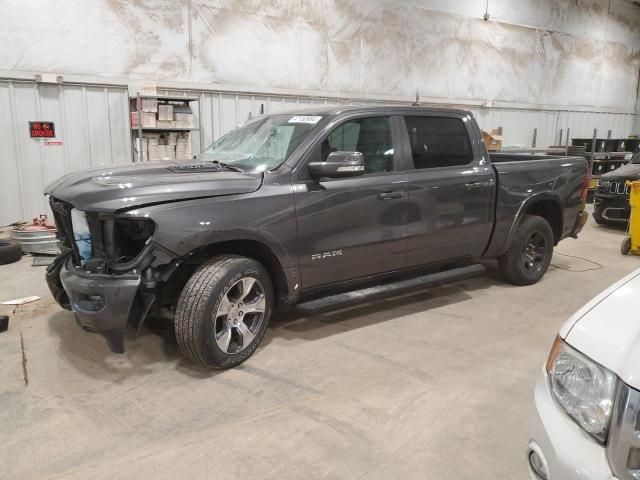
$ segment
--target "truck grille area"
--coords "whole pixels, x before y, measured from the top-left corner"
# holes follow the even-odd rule
[[[625,182],[611,182],[609,188],[609,193],[621,195],[628,195],[629,193],[629,186],[625,184],[627,183]]]
[[[605,194],[616,195],[621,196],[629,196],[629,187],[626,183],[626,180],[601,180],[598,187],[598,192]]]
[[[612,421],[607,448],[607,453],[610,465],[615,476],[621,480],[640,480],[640,391],[633,389],[622,382],[619,382],[616,396],[617,400],[614,407]]]
[[[52,210],[58,234],[58,238],[63,251],[71,251],[74,265],[80,265],[80,259],[73,235],[73,230],[71,216],[72,205],[66,202],[50,197],[50,206]]]

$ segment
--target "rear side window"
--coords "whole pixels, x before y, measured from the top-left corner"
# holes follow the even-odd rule
[[[330,153],[338,151],[357,151],[363,153],[365,164],[365,173],[375,173],[392,171],[394,167],[394,148],[389,117],[372,117],[352,120],[344,123],[335,128],[324,141],[321,146],[321,160],[325,161]]]
[[[465,126],[462,120],[455,118],[416,116],[406,116],[405,120],[415,169],[420,169],[468,165],[473,161],[473,154]]]

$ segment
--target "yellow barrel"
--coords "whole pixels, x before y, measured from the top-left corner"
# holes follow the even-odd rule
[[[640,181],[635,181],[626,183],[629,187],[630,197],[629,201],[631,209],[629,224],[629,237],[623,242],[621,250],[623,254],[631,253],[640,255]]]

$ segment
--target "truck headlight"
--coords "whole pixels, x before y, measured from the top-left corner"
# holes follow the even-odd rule
[[[549,357],[546,367],[553,396],[568,415],[597,440],[603,444],[606,440],[607,433],[611,416],[616,384],[616,376],[609,370],[597,364],[589,358],[570,347],[558,337],[555,342]]]
[[[85,212],[79,210],[74,208],[71,212],[72,227],[74,238],[80,258],[84,261],[91,259],[92,254],[91,235],[89,226]]]

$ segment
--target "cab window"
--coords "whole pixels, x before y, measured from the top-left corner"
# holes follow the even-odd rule
[[[467,165],[473,162],[473,154],[467,131],[463,121],[458,118],[453,118],[422,116],[406,116],[405,121],[410,143],[414,169],[421,169]]]
[[[394,168],[394,155],[395,151],[392,137],[390,117],[371,117],[351,120],[340,125],[333,130],[322,143],[320,147],[320,158],[324,162],[330,153],[338,151],[357,151],[363,153],[365,164],[365,173],[391,172]]]

